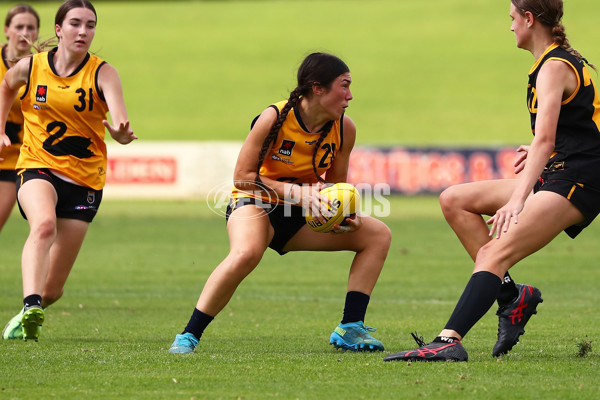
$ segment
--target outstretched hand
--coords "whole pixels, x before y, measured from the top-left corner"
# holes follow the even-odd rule
[[[118,128],[113,127],[107,120],[103,120],[103,124],[107,129],[114,140],[121,144],[127,144],[138,138],[133,132],[130,126],[129,120],[119,124]]]

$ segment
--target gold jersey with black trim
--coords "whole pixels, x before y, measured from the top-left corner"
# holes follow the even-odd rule
[[[562,101],[558,120],[555,143],[555,148],[546,166],[546,172],[560,174],[560,179],[570,180],[575,183],[585,184],[600,189],[600,102],[596,85],[584,61],[580,60],[559,46],[555,43],[548,48],[532,67],[529,74],[529,82],[527,92],[527,103],[530,114],[531,128],[534,135],[538,107],[536,85],[537,77],[544,63],[551,60],[558,60],[566,63],[575,72],[578,84],[576,89],[571,96]]]
[[[98,190],[105,186],[107,160],[106,145],[104,141],[105,129],[102,121],[106,118],[108,107],[98,85],[98,74],[100,67],[106,62],[94,55],[89,54],[70,76],[62,77],[57,74],[54,66],[53,59],[56,49],[33,55],[30,65],[29,80],[21,100],[24,119],[25,132],[21,154],[17,163],[17,169],[36,168],[49,168],[71,179],[78,184]]]
[[[303,122],[296,108],[291,108],[279,132],[276,140],[267,153],[258,174],[279,181],[300,184],[310,184],[317,183],[318,179],[313,168],[313,153],[321,132],[317,133],[310,133]],[[320,145],[315,158],[315,166],[320,177],[329,169],[334,158],[343,145],[343,116],[338,120],[329,122],[322,128],[330,131]],[[282,203],[281,199],[278,200],[240,191],[234,188],[231,197],[235,199],[241,197],[249,197],[260,198],[264,201],[275,203]],[[270,106],[276,110],[278,114],[288,101],[284,100]]]
[[[4,147],[0,153],[0,158],[5,159],[0,162],[0,170],[13,170],[15,169],[20,150],[23,140],[23,115],[21,109],[21,104],[19,97],[24,93],[24,86],[19,91],[18,95],[11,107],[8,114],[5,128],[5,132],[8,136],[11,142],[11,146],[7,147]],[[10,67],[6,57],[6,45],[4,45],[1,50],[2,62],[0,62],[0,81],[2,80]]]

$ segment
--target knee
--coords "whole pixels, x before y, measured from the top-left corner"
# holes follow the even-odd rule
[[[263,252],[253,249],[249,248],[240,249],[232,250],[229,255],[229,271],[236,274],[241,274],[246,275],[252,271],[258,264],[262,258]]]
[[[461,208],[459,192],[455,186],[451,186],[443,191],[440,195],[439,198],[441,209],[445,217],[451,216],[453,212]]]
[[[31,228],[31,235],[35,236],[38,239],[42,241],[51,240],[56,236],[57,230],[56,224],[56,220],[52,219],[45,219]]]
[[[373,221],[376,221],[371,228],[369,232],[365,235],[369,240],[370,247],[373,248],[378,249],[385,257],[387,254],[391,245],[392,233],[390,229],[386,224],[376,219]]]
[[[379,232],[379,241],[381,245],[385,248],[386,254],[389,249],[391,244],[392,237],[392,233],[390,228],[385,224],[381,223],[382,226]]]

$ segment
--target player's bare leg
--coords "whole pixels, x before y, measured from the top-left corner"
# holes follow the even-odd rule
[[[42,294],[42,306],[45,308],[54,303],[63,295],[65,283],[71,271],[80,250],[89,226],[89,222],[74,219],[57,218],[57,235],[55,240],[50,249],[50,261],[49,270]]]
[[[391,233],[389,229],[382,221],[369,217],[361,217],[362,226],[357,230],[352,232],[336,233],[331,232],[325,233],[314,232],[305,225],[287,244],[284,250],[293,251],[311,250],[318,251],[330,251],[347,250],[356,252],[350,269],[344,314],[342,321],[334,330],[330,337],[330,344],[337,348],[354,351],[384,351],[384,345],[369,334],[376,329],[364,325],[365,315],[370,296],[377,281],[388,253],[391,242]]]
[[[400,360],[438,361],[443,360],[466,361],[468,357],[461,343],[462,339],[477,321],[489,310],[496,298],[505,272],[522,259],[534,253],[545,246],[566,228],[582,221],[584,217],[578,209],[567,199],[555,193],[542,191],[528,198],[522,211],[519,215],[518,223],[511,222],[507,231],[502,230],[500,237],[496,236],[480,249],[477,255],[473,274],[455,308],[453,313],[445,327],[434,341],[417,349],[397,353],[386,357],[385,361]]]
[[[492,216],[502,206],[507,203],[518,180],[491,180],[462,184],[453,186],[443,191],[439,199],[442,211],[446,220],[455,233],[474,262],[480,248],[490,240],[489,229],[482,215]]]
[[[0,229],[1,231],[9,217],[14,207],[16,200],[16,186],[14,182],[0,181]]]
[[[169,350],[172,353],[192,353],[198,344],[203,331],[216,315],[227,305],[240,283],[257,266],[273,236],[274,232],[266,212],[258,207],[248,205],[232,211],[227,226],[230,243],[230,251],[226,258],[217,266],[208,279],[202,291],[189,323],[184,332],[177,334]]]

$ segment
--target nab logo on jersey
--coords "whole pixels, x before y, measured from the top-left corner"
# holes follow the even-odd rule
[[[36,100],[37,102],[46,103],[47,101],[47,90],[48,86],[46,85],[38,85],[36,91]]]
[[[293,148],[297,142],[293,141],[287,140],[284,139],[280,148],[278,152],[280,154],[289,157],[291,157]]]

